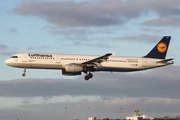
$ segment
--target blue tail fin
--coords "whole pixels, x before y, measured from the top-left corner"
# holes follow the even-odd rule
[[[143,57],[148,58],[152,58],[165,59],[167,51],[168,51],[169,41],[170,43],[171,36],[164,36],[157,44],[146,56]]]

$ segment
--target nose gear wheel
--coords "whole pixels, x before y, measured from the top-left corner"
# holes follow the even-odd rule
[[[26,69],[25,67],[23,72],[25,72],[21,75],[24,77],[26,76]]]

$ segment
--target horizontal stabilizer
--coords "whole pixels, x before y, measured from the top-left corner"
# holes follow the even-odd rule
[[[173,60],[175,58],[169,58],[171,59],[166,59],[159,61],[155,62],[158,63],[167,63],[169,61]]]

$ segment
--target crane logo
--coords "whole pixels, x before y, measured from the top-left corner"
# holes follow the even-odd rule
[[[167,51],[167,46],[164,42],[160,42],[157,46],[157,50],[161,53],[163,53]]]

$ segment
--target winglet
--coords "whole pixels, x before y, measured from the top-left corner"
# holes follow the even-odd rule
[[[170,43],[171,36],[164,36],[157,44],[146,56],[143,57],[148,58],[152,58],[165,59],[167,51],[168,51],[169,41]]]
[[[113,52],[111,52],[114,57],[115,55],[115,51]]]

